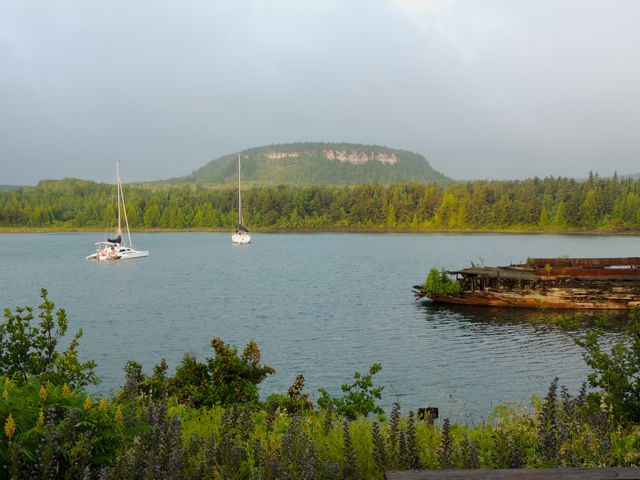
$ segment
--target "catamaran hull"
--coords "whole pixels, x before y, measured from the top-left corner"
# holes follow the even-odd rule
[[[125,253],[127,254],[122,254],[120,258],[124,260],[129,259],[140,258],[149,256],[149,252],[147,251],[134,251],[136,252]]]
[[[131,251],[123,254],[111,255],[110,253],[100,252],[90,255],[85,258],[88,260],[94,260],[106,262],[131,259],[145,257],[149,256],[149,251]]]
[[[138,251],[131,247],[132,245],[124,198],[119,170],[119,163],[116,161],[117,208],[117,236],[113,239],[107,239],[104,241],[96,242],[96,252],[90,255],[86,256],[86,260],[95,260],[105,262],[145,257],[149,255],[149,251]],[[128,241],[123,242],[123,232],[121,228],[122,217],[123,215]]]

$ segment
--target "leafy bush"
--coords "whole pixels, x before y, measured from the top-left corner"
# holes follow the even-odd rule
[[[435,294],[440,294],[453,295],[461,293],[462,289],[460,283],[452,279],[443,271],[439,271],[435,268],[432,268],[429,273],[423,288],[427,295],[428,296]]]
[[[164,360],[154,368],[154,373],[150,378],[143,374],[141,365],[135,362],[129,362],[125,369],[127,376],[127,384],[119,398],[132,398],[138,396],[156,401],[167,396],[174,396],[181,402],[195,407],[255,403],[259,401],[258,385],[269,375],[276,372],[273,368],[260,363],[261,357],[260,350],[254,341],[249,341],[239,356],[237,347],[225,344],[219,337],[213,337],[211,344],[216,354],[214,358],[207,358],[204,364],[186,353],[173,378],[166,376],[167,366]]]
[[[353,375],[354,381],[352,384],[342,384],[341,389],[345,394],[341,397],[331,397],[325,388],[318,389],[322,396],[318,399],[318,405],[322,408],[327,409],[329,404],[333,405],[338,413],[347,419],[354,420],[359,417],[371,414],[384,415],[383,409],[376,404],[376,400],[380,400],[384,386],[373,387],[373,376],[382,370],[382,366],[376,363],[371,366],[368,374],[364,375],[358,372]]]
[[[640,423],[640,307],[635,307],[632,313],[631,322],[628,326],[624,337],[613,345],[609,352],[603,341],[604,330],[601,325],[593,329],[583,338],[576,341],[584,350],[583,355],[586,362],[593,371],[588,377],[589,383],[592,387],[601,388],[601,393],[592,395],[604,401],[609,405],[616,420],[623,423]]]
[[[277,394],[278,393],[270,395],[265,402],[267,410],[275,412],[278,408],[284,410],[289,414],[299,414],[313,410],[313,404],[309,398],[309,394],[302,392],[305,382],[304,375],[298,374],[295,381],[288,389],[287,395]]]
[[[94,361],[79,362],[77,351],[79,340],[82,335],[81,328],[74,336],[66,351],[60,352],[57,349],[60,339],[66,334],[68,323],[65,309],[59,309],[54,313],[54,303],[47,298],[47,290],[43,288],[41,292],[42,303],[39,307],[40,313],[36,316],[41,320],[37,326],[31,325],[35,317],[32,307],[17,307],[14,313],[8,307],[4,312],[5,321],[0,324],[0,373],[23,383],[30,377],[36,377],[42,383],[50,382],[56,385],[67,384],[74,388],[98,383],[99,380],[94,371],[96,365]]]

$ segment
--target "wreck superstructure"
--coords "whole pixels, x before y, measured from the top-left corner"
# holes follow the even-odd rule
[[[640,306],[640,257],[627,258],[531,258],[524,264],[518,264],[501,267],[472,267],[442,273],[454,278],[457,285],[454,291],[438,291],[425,285],[414,285],[414,292],[417,299],[427,297],[435,302],[466,305],[533,308],[622,310]]]

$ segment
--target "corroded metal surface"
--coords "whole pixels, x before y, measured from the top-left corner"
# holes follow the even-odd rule
[[[545,295],[534,292],[524,293],[482,291],[484,292],[466,292],[456,295],[434,295],[430,297],[434,302],[463,305],[522,308],[576,309],[597,310],[624,310],[640,305],[640,297],[632,299],[621,297],[591,299],[587,296],[573,297],[569,295],[563,295],[551,294]]]
[[[640,266],[640,257],[620,257],[618,258],[533,258],[529,260],[529,263],[539,268],[543,268],[547,265],[554,267],[594,267],[601,268],[617,266]]]
[[[460,294],[427,293],[424,286],[416,285],[413,290],[416,298],[430,297],[434,302],[465,305],[505,307],[568,309],[615,310],[630,309],[640,304],[640,257],[624,258],[531,259],[527,264],[504,267],[474,267],[445,272],[456,277],[461,290]]]
[[[640,277],[640,268],[587,268],[565,267],[552,267],[549,272],[543,268],[536,268],[536,274],[543,276],[569,276],[573,277],[592,276],[600,276],[607,277],[614,276],[618,277],[623,276],[636,276]]]

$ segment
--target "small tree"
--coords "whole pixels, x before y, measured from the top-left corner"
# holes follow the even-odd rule
[[[583,356],[587,364],[594,370],[588,375],[589,384],[593,387],[600,388],[602,399],[611,406],[614,416],[618,421],[636,423],[640,422],[640,307],[635,307],[632,313],[632,320],[623,339],[612,346],[610,352],[601,343],[604,330],[599,326],[590,331],[585,337],[575,341],[584,349]]]
[[[168,367],[164,358],[153,370],[153,375],[149,376],[145,375],[140,364],[130,361],[125,368],[127,383],[120,395],[120,400],[138,397],[147,400],[160,400],[169,396],[175,396],[179,401],[197,407],[220,405],[227,406],[241,404],[258,403],[259,399],[258,385],[269,375],[276,372],[273,368],[260,363],[261,357],[257,344],[252,340],[247,344],[239,356],[237,346],[225,344],[219,337],[214,337],[211,343],[216,355],[202,362],[190,354],[186,353],[174,376],[169,378],[166,374]]]
[[[219,403],[225,405],[231,405],[235,403],[254,403],[259,401],[258,385],[269,375],[275,373],[275,368],[260,364],[261,356],[260,351],[254,340],[249,341],[243,350],[242,355],[237,355],[237,347],[225,344],[219,337],[213,337],[211,344],[217,356],[212,359],[207,359],[208,369],[211,375],[211,383],[208,394],[210,403]]]
[[[384,410],[376,404],[376,400],[380,400],[384,386],[373,387],[373,376],[382,370],[382,366],[376,362],[370,368],[368,374],[364,375],[358,372],[353,375],[354,381],[352,384],[343,384],[340,389],[344,392],[344,396],[338,398],[330,396],[326,389],[322,388],[318,389],[322,396],[318,399],[318,405],[322,408],[328,408],[330,404],[334,406],[338,413],[351,420],[354,420],[360,416],[366,416],[372,413],[379,415],[384,415]]]
[[[0,324],[0,374],[13,378],[22,383],[32,376],[39,378],[42,383],[50,382],[56,385],[62,385],[66,383],[73,388],[83,387],[90,384],[97,384],[99,380],[94,371],[96,365],[94,361],[79,362],[77,349],[82,333],[82,329],[78,330],[65,351],[58,351],[58,343],[66,333],[68,325],[65,309],[54,310],[55,304],[47,298],[47,290],[43,288],[41,292],[42,304],[38,307],[40,311],[37,316],[40,320],[38,326],[32,325],[35,318],[33,308],[28,306],[16,308],[15,313],[7,308],[4,313],[5,321]]]

